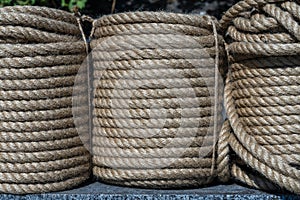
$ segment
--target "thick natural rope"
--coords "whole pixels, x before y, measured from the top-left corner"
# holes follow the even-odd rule
[[[73,14],[60,10],[43,7],[33,6],[35,7],[29,6],[15,6],[11,7],[5,7],[1,9],[5,12],[6,12],[14,14],[15,13],[22,13],[34,15],[36,16],[45,17],[49,19],[54,19],[59,22],[64,22],[75,25],[77,23],[76,19]]]
[[[63,189],[70,189],[79,185],[77,184],[85,181],[89,175],[89,172],[86,173],[76,174],[76,176],[62,181],[53,182],[45,183],[37,183],[33,184],[25,183],[27,184],[21,183],[16,184],[8,183],[1,183],[2,190],[5,192],[10,193],[26,194],[31,193],[43,193],[51,191],[59,191]]]
[[[0,50],[0,124],[0,192],[20,194],[48,192],[67,189],[78,185],[89,178],[90,161],[88,153],[84,147],[75,127],[72,111],[72,94],[75,77],[80,66],[86,55],[86,49],[75,16],[66,12],[53,9],[37,7],[22,6],[0,8]],[[83,88],[78,92],[85,92]]]
[[[299,169],[300,163],[300,114],[300,89],[299,84],[300,70],[299,48],[300,30],[299,17],[300,5],[295,1],[291,2],[286,1],[244,0],[232,7],[224,16],[221,21],[223,28],[227,30],[228,35],[231,39],[228,48],[232,63],[227,79],[225,91],[225,103],[228,115],[229,123],[224,124],[219,143],[219,173],[223,173],[227,181],[230,172],[233,177],[253,187],[268,190],[278,190],[278,188],[300,194],[300,173]],[[235,152],[237,157],[243,161],[239,164],[233,160],[230,169],[225,165],[229,163],[229,147]],[[230,124],[234,132],[230,132]]]
[[[214,87],[217,82],[215,76],[219,66],[224,64],[224,50],[222,37],[217,34],[218,24],[215,20],[208,17],[158,12],[134,12],[105,16],[95,21],[93,39],[91,43],[94,67],[93,134],[93,149],[94,173],[99,179],[113,184],[142,187],[161,188],[170,188],[198,186],[211,183],[216,175],[214,149],[215,136],[220,126],[221,117],[213,117],[215,112],[222,113],[220,105],[222,95],[217,97],[214,92],[220,93],[219,89]],[[216,127],[211,123],[216,119]],[[201,151],[207,153],[201,156]]]

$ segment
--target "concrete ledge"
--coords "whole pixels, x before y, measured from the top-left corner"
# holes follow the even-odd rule
[[[160,199],[165,200],[169,200],[178,199],[182,200],[199,199],[247,199],[251,200],[266,199],[284,199],[293,200],[300,199],[300,196],[292,195],[282,195],[270,194],[263,192],[247,188],[237,185],[222,185],[198,189],[180,190],[156,190],[140,189],[121,187],[108,185],[101,183],[92,183],[85,186],[75,189],[56,193],[52,193],[33,195],[23,195],[25,196],[14,195],[0,194],[0,200],[14,199],[17,200],[29,200],[52,199],[61,199],[65,200],[70,199],[86,199],[115,200],[153,200]]]

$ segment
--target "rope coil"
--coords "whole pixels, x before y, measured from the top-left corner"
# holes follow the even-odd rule
[[[12,7],[5,7],[0,9],[0,39],[1,43],[0,58],[0,149],[0,192],[21,194],[49,192],[68,189],[78,185],[89,178],[89,171],[90,167],[89,154],[82,144],[74,124],[72,112],[72,94],[75,77],[80,66],[86,55],[86,49],[75,16],[66,12],[47,8],[24,6],[16,6]]]
[[[113,184],[152,188],[172,188],[197,186],[211,183],[215,176],[214,156],[215,130],[217,134],[219,126],[214,127],[214,123],[219,124],[222,119],[217,113],[222,113],[221,101],[222,95],[218,96],[221,89],[217,89],[217,97],[214,92],[216,86],[221,80],[216,80],[216,71],[219,72],[219,64],[224,64],[224,49],[222,36],[217,34],[217,21],[208,17],[158,12],[134,12],[106,16],[94,21],[94,38],[91,42],[94,70],[93,129],[93,160],[94,164],[93,173],[101,180]]]
[[[228,49],[231,60],[230,72],[227,77],[225,92],[225,105],[230,123],[225,123],[221,135],[219,153],[220,170],[227,178],[230,170],[233,177],[244,183],[256,188],[272,191],[285,190],[300,194],[300,138],[299,134],[300,126],[300,79],[299,39],[300,27],[299,18],[300,5],[295,1],[286,1],[244,0],[232,7],[223,17],[221,21],[222,26],[227,30],[229,44]],[[232,165],[231,170],[225,165],[229,163],[229,145],[235,153],[232,157]]]

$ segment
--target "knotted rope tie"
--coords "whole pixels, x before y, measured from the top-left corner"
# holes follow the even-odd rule
[[[24,6],[16,6],[12,7],[5,7],[0,9],[0,67],[0,156],[0,192],[20,194],[48,192],[67,189],[78,185],[89,178],[89,154],[83,146],[75,127],[72,112],[72,94],[75,77],[82,61],[86,56],[84,43],[81,39],[81,35],[75,16],[66,12],[47,8]]]
[[[215,22],[212,18],[210,18],[210,22],[212,26],[213,32],[215,39],[215,47],[216,51],[215,62],[215,82],[214,95],[215,99],[214,104],[214,122],[213,137],[214,135],[213,148],[212,163],[211,172],[211,176],[214,177],[215,176],[216,158],[216,152],[217,138],[219,133],[218,126],[218,115],[220,114],[217,114],[219,110],[218,111],[219,105],[219,91],[220,93],[219,86],[219,63],[220,58],[218,36],[217,26]]]
[[[215,165],[214,144],[218,127],[213,124],[214,120],[220,123],[221,117],[214,118],[214,112],[222,113],[220,88],[216,88],[216,72],[224,63],[224,50],[222,37],[217,34],[216,22],[210,18],[193,15],[187,15],[158,12],[135,12],[110,15],[102,17],[94,22],[94,38],[91,42],[94,68],[94,80],[93,121],[94,127],[93,132],[94,174],[101,180],[114,184],[131,186],[159,188],[171,188],[197,186],[211,183],[215,175]],[[215,101],[218,102],[215,108]]]
[[[85,15],[81,15],[77,9],[75,11],[75,15],[77,18],[78,25],[81,32],[82,38],[85,44],[86,52],[87,56],[82,65],[80,70],[78,72],[77,77],[77,81],[74,86],[73,95],[73,112],[75,119],[75,124],[83,142],[86,147],[92,156],[93,153],[92,146],[92,141],[93,133],[92,135],[93,124],[92,120],[93,116],[92,111],[92,97],[93,99],[92,92],[92,59],[90,53],[90,46],[88,42],[83,28],[83,23],[88,22],[91,26],[95,20],[90,17]],[[90,35],[88,39],[90,40],[94,30],[94,26],[91,31]],[[86,92],[81,93],[82,86],[85,87]],[[90,165],[93,165],[92,157],[90,157]],[[85,107],[84,111],[80,108]],[[92,175],[92,166],[90,172]]]
[[[228,48],[232,63],[227,78],[225,92],[225,104],[230,124],[225,122],[220,140],[222,156],[219,155],[219,163],[223,163],[221,168],[224,172],[229,171],[224,164],[228,162],[229,145],[235,153],[230,173],[237,179],[251,186],[262,189],[271,190],[285,189],[300,194],[300,133],[300,78],[300,61],[299,57],[300,51],[299,36],[300,30],[300,5],[295,1],[270,1],[246,0],[240,2],[231,8],[224,16],[221,21],[224,28],[230,38]],[[221,142],[227,140],[228,146]],[[231,124],[233,132],[229,132]]]

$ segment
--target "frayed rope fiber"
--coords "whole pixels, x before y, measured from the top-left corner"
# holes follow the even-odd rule
[[[223,79],[216,80],[216,74],[220,63],[220,71],[224,73],[225,53],[222,36],[217,34],[218,22],[210,17],[206,16],[190,15],[159,12],[131,12],[104,16],[94,22],[94,31],[91,43],[94,71],[93,128],[93,174],[102,181],[119,185],[153,188],[176,188],[201,186],[212,183],[216,175],[215,152],[215,142],[222,117],[215,113],[222,114],[222,89],[217,89],[217,97],[214,92],[217,86]],[[216,121],[213,114],[217,115]]]
[[[227,41],[231,64],[225,87],[225,104],[229,122],[226,122],[221,133],[219,143],[223,143],[219,149],[220,173],[229,173],[238,180],[252,187],[272,191],[286,190],[300,194],[300,56],[300,6],[299,1],[261,0],[245,0],[238,3],[228,10],[222,18],[221,23],[228,35]],[[229,158],[229,147],[234,151],[235,155]]]
[[[5,7],[0,9],[0,192],[17,194],[40,193],[68,189],[80,184],[89,178],[90,161],[89,154],[83,146],[73,122],[72,107],[72,94],[75,77],[80,66],[86,55],[86,49],[75,16],[66,12],[48,8],[24,6],[24,7],[16,6],[12,7]]]

